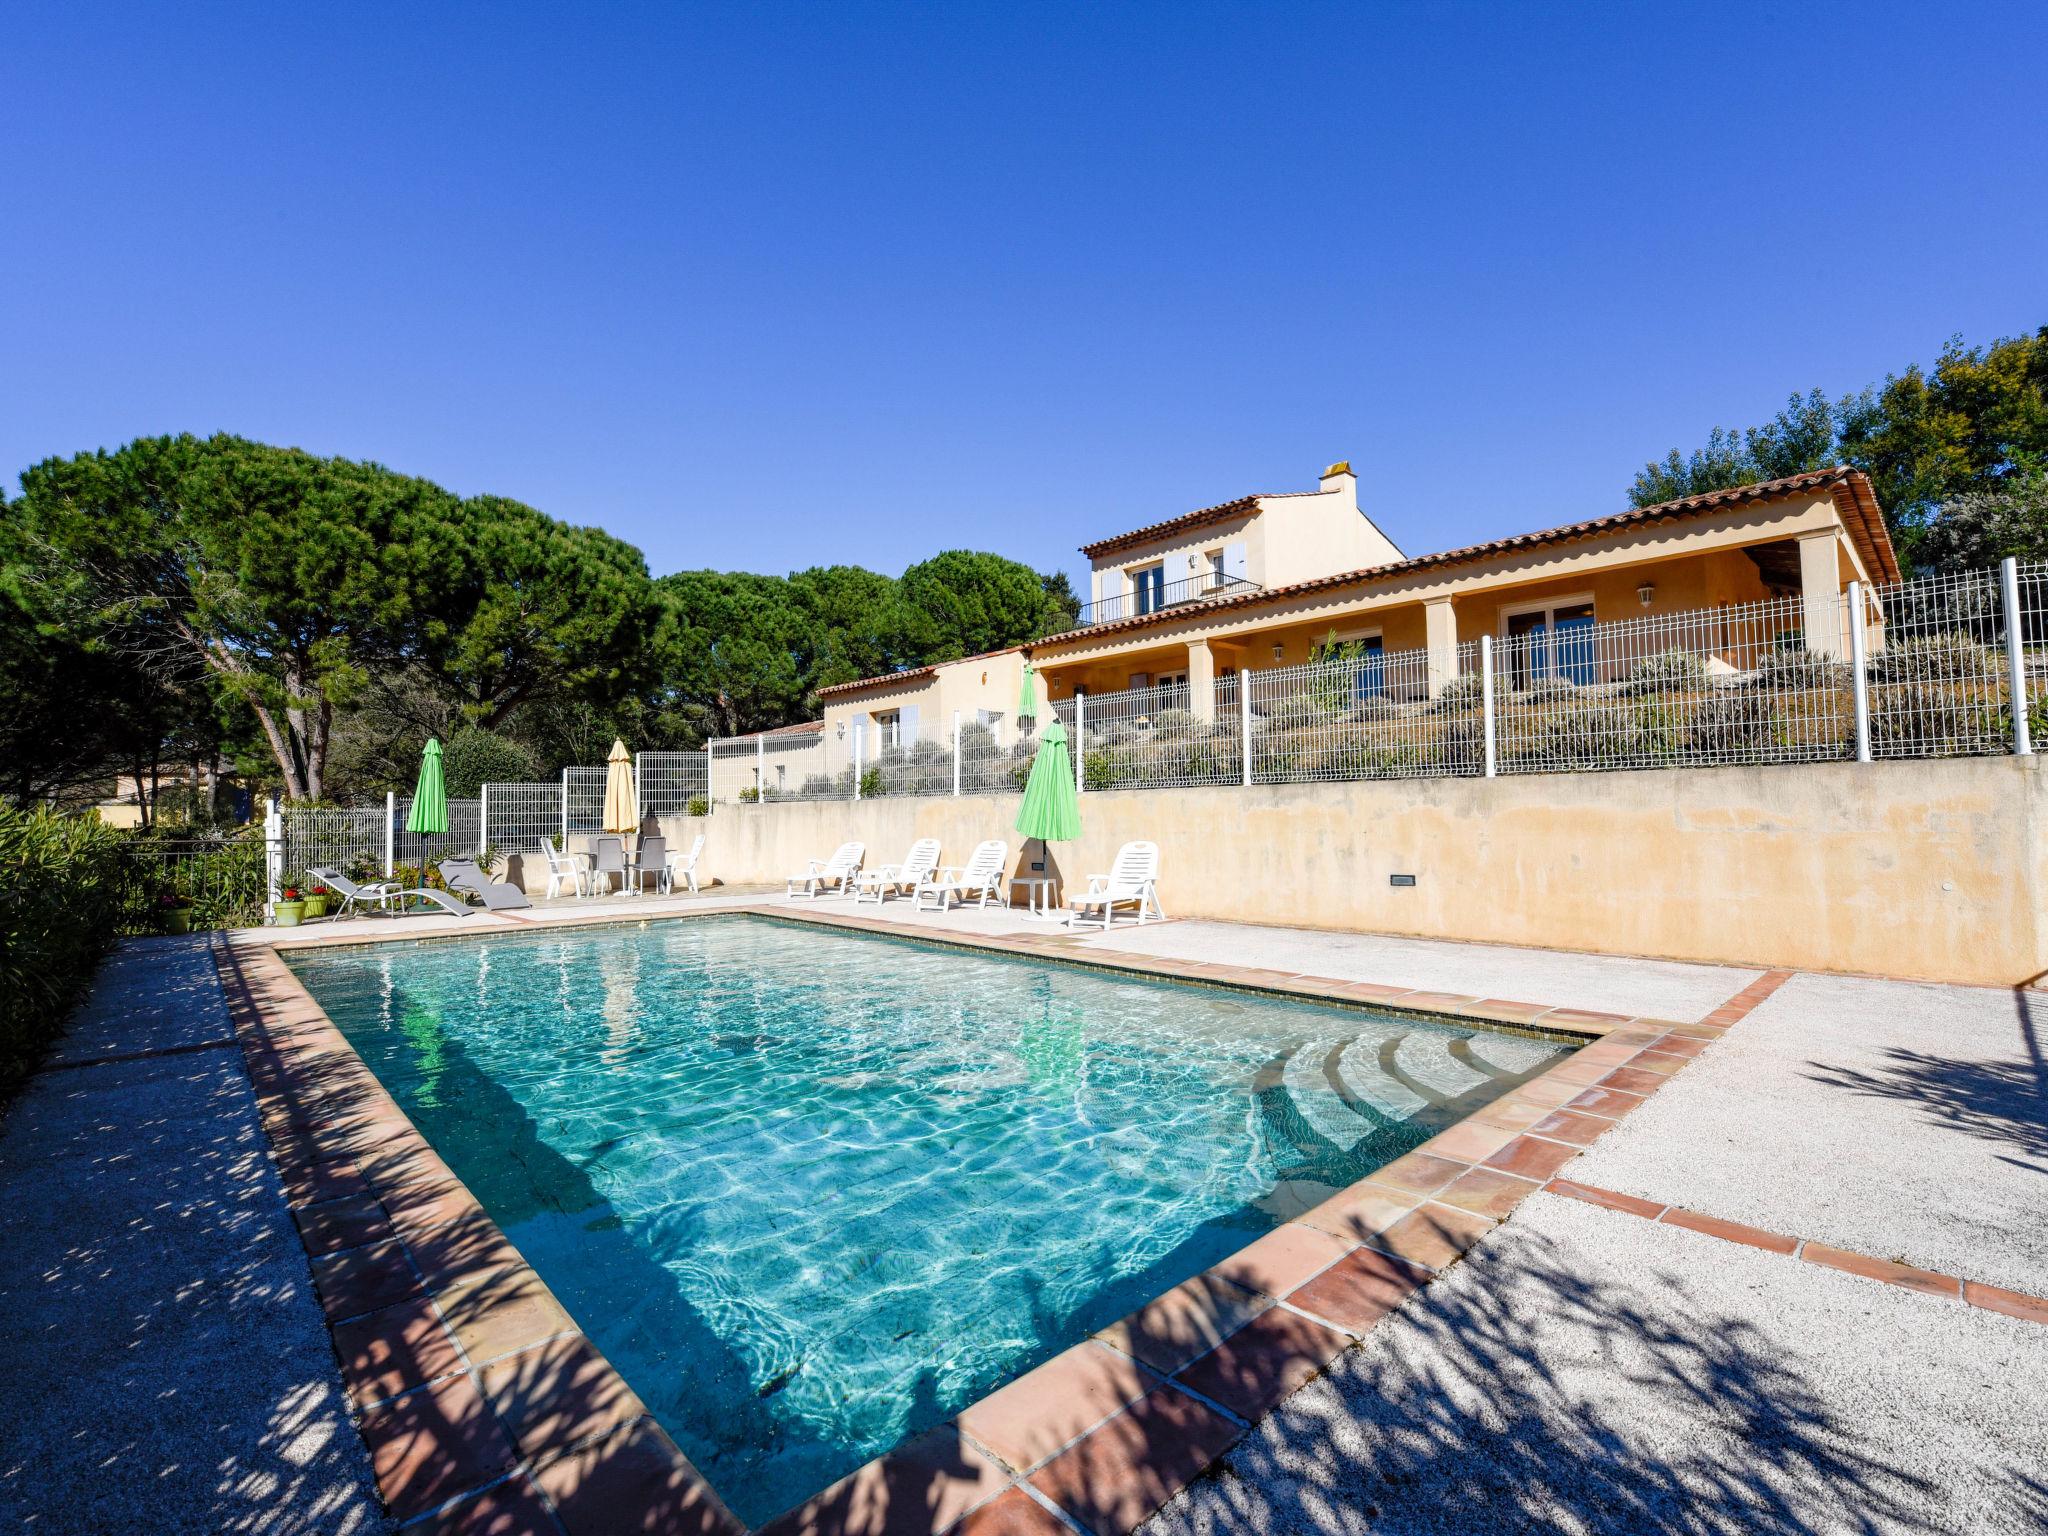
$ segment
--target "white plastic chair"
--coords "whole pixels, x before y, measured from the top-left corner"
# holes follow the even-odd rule
[[[963,904],[970,895],[976,897],[978,906],[985,908],[991,897],[1001,897],[1008,859],[1008,846],[1001,840],[989,840],[978,844],[965,865],[941,870],[933,877],[919,882],[913,891],[913,911],[922,910],[926,897],[932,898],[933,910],[943,911],[956,900]]]
[[[683,881],[692,894],[698,893],[697,865],[706,843],[706,835],[701,833],[696,836],[690,851],[684,855],[670,854],[668,862],[669,886],[671,890],[677,880]]]
[[[600,881],[604,882],[608,890],[610,878],[616,876],[622,891],[628,888],[631,877],[625,860],[623,839],[617,836],[604,836],[596,839],[593,845],[593,862],[590,878],[591,895],[598,894]]]
[[[856,885],[855,898],[858,902],[871,896],[880,905],[891,894],[914,893],[919,884],[931,877],[937,867],[941,844],[938,838],[924,838],[914,842],[902,863],[862,870]]]
[[[788,877],[787,896],[802,894],[815,898],[829,887],[845,892],[850,890],[865,853],[865,845],[857,840],[842,844],[827,860],[810,860],[805,871]]]
[[[1099,911],[1101,926],[1107,931],[1116,907],[1136,905],[1138,924],[1166,917],[1155,890],[1160,858],[1157,843],[1136,840],[1121,846],[1108,875],[1091,875],[1087,892],[1068,899],[1068,926],[1079,927],[1089,912]]]
[[[548,883],[546,895],[550,899],[560,895],[562,884],[567,883],[573,894],[580,897],[587,894],[587,884],[585,871],[578,855],[558,851],[551,841],[544,839],[541,848],[548,870]]]

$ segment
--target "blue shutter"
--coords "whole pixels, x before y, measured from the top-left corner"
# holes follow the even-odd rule
[[[1183,600],[1187,594],[1184,584],[1190,579],[1190,558],[1186,552],[1166,555],[1163,561],[1164,601],[1171,603]]]
[[[916,704],[904,704],[899,711],[901,745],[906,751],[917,743],[918,738],[919,708]]]

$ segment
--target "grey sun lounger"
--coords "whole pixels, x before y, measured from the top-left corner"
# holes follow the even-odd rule
[[[362,915],[401,915],[391,904],[413,898],[419,898],[453,915],[468,915],[473,909],[442,892],[426,888],[404,889],[394,882],[357,883],[337,870],[327,867],[312,867],[306,873],[339,893],[343,904],[335,915],[342,916],[354,911]]]
[[[507,882],[494,881],[486,877],[473,859],[447,859],[440,862],[439,868],[444,880],[451,890],[478,896],[491,911],[531,907],[530,901],[519,888]]]

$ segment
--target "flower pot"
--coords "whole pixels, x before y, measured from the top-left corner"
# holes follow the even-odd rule
[[[298,926],[304,915],[305,902],[301,900],[279,901],[274,907],[274,921],[277,926]]]
[[[189,934],[191,930],[192,909],[187,906],[165,910],[165,932],[175,935]]]
[[[303,898],[303,918],[309,920],[326,916],[328,898],[324,895],[310,895]]]

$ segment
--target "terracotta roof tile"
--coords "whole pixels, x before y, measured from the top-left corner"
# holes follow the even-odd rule
[[[1822,490],[1844,492],[1850,504],[1838,507],[1851,540],[1857,544],[1876,580],[1896,580],[1901,573],[1870,482],[1860,470],[1844,465],[1776,480],[1697,495],[1581,522],[1254,592],[1217,598],[1030,641],[1029,649],[1178,621],[1194,613],[1248,607],[1345,586],[1365,585],[1418,572],[1464,564],[1529,549],[1578,542],[1613,532]]]

